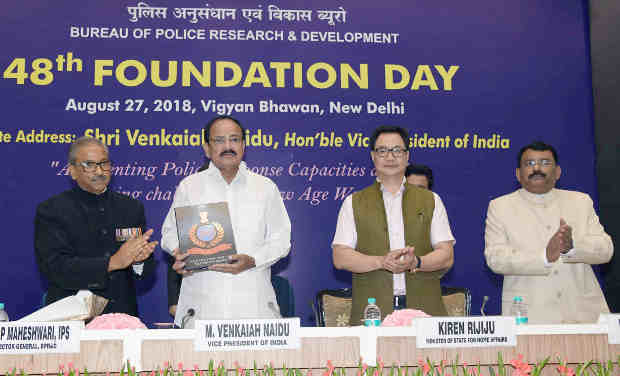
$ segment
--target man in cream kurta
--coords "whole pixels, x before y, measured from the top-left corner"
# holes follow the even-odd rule
[[[182,180],[177,189],[173,203],[162,227],[162,247],[177,258],[173,267],[183,278],[175,319],[177,326],[193,327],[193,319],[219,319],[272,318],[279,317],[279,309],[270,279],[270,266],[289,253],[291,224],[278,189],[271,180],[248,170],[242,159],[244,150],[243,131],[238,121],[229,117],[218,117],[205,126],[205,151],[211,162],[207,170],[191,175]],[[208,203],[224,202],[228,204],[238,254],[231,256],[231,264],[211,265],[207,271],[190,273],[183,269],[185,256],[178,253],[178,239],[174,207]],[[195,317],[185,323],[181,322],[190,308],[195,310]]]
[[[600,314],[610,312],[590,264],[607,263],[614,252],[611,239],[605,232],[594,210],[592,201],[588,195],[579,192],[555,189],[555,183],[561,174],[556,152],[552,147],[541,142],[535,142],[521,149],[518,158],[517,178],[522,185],[521,189],[491,201],[488,209],[485,234],[485,255],[487,263],[494,272],[504,275],[502,298],[502,315],[511,315],[510,310],[514,296],[521,296],[528,307],[528,323],[541,324],[564,323],[587,323],[596,322]]]

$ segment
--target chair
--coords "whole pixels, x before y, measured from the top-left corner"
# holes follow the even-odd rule
[[[319,291],[316,296],[315,301],[315,313],[317,326],[328,327],[335,327],[340,326],[344,327],[349,326],[349,321],[351,312],[352,300],[352,292],[351,288],[342,288],[340,289],[328,289]]]
[[[319,291],[316,296],[315,306],[316,308],[315,313],[317,326],[325,326],[329,327],[340,326],[348,326],[351,311],[352,301],[352,292],[350,288],[340,288],[342,289],[324,290]],[[443,301],[449,316],[469,316],[471,312],[471,295],[470,290],[466,288],[456,287],[441,286]]]
[[[471,313],[471,294],[469,288],[459,287],[455,287],[441,286],[443,301],[449,316],[469,316]]]
[[[295,317],[295,300],[293,290],[288,280],[285,278],[278,275],[271,275],[271,282],[274,288],[275,293],[277,302],[280,309],[280,314],[284,317]]]

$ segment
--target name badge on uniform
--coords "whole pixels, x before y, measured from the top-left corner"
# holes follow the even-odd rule
[[[120,242],[124,242],[134,237],[141,236],[142,234],[142,229],[140,228],[117,228],[115,231],[115,235],[116,241]]]

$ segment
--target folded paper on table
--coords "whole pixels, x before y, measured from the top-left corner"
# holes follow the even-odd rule
[[[64,298],[48,305],[24,317],[17,321],[36,322],[66,321],[81,320],[87,320],[92,318],[101,314],[108,302],[108,299],[98,296],[87,290],[80,290],[75,295]]]

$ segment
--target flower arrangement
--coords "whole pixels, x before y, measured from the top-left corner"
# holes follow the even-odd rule
[[[418,365],[413,367],[402,367],[396,364],[387,368],[380,358],[376,367],[369,366],[360,359],[356,376],[488,376],[506,376],[508,366],[513,368],[512,375],[519,376],[540,376],[543,369],[549,364],[550,356],[532,365],[523,361],[522,354],[505,364],[500,352],[498,354],[497,370],[493,367],[488,367],[488,374],[484,375],[480,364],[472,366],[466,364],[459,364],[458,357],[454,363],[448,364],[443,360],[436,364],[428,359],[418,361]],[[245,369],[235,362],[234,369],[228,370],[222,362],[216,365],[212,360],[206,370],[200,370],[197,364],[191,369],[185,369],[182,363],[178,364],[175,370],[169,362],[164,363],[164,367],[151,371],[137,372],[129,362],[121,368],[117,376],[276,376],[276,368],[271,364],[267,364],[261,370],[255,363],[253,369]],[[560,376],[612,376],[612,372],[616,369],[616,375],[620,370],[620,354],[616,361],[600,362],[589,361],[577,365],[574,369],[570,368],[566,362],[558,359],[559,364],[556,369]],[[68,363],[67,369],[62,363],[54,376],[90,376],[86,369],[81,372],[74,367],[72,363]],[[312,376],[312,370],[302,370],[295,368],[287,368],[284,364],[281,369],[277,370],[278,375],[287,376]],[[320,376],[346,376],[348,371],[344,368],[337,369],[329,360],[325,369],[321,372]],[[25,372],[14,368],[4,376],[28,376]],[[107,372],[106,376],[114,376]]]

